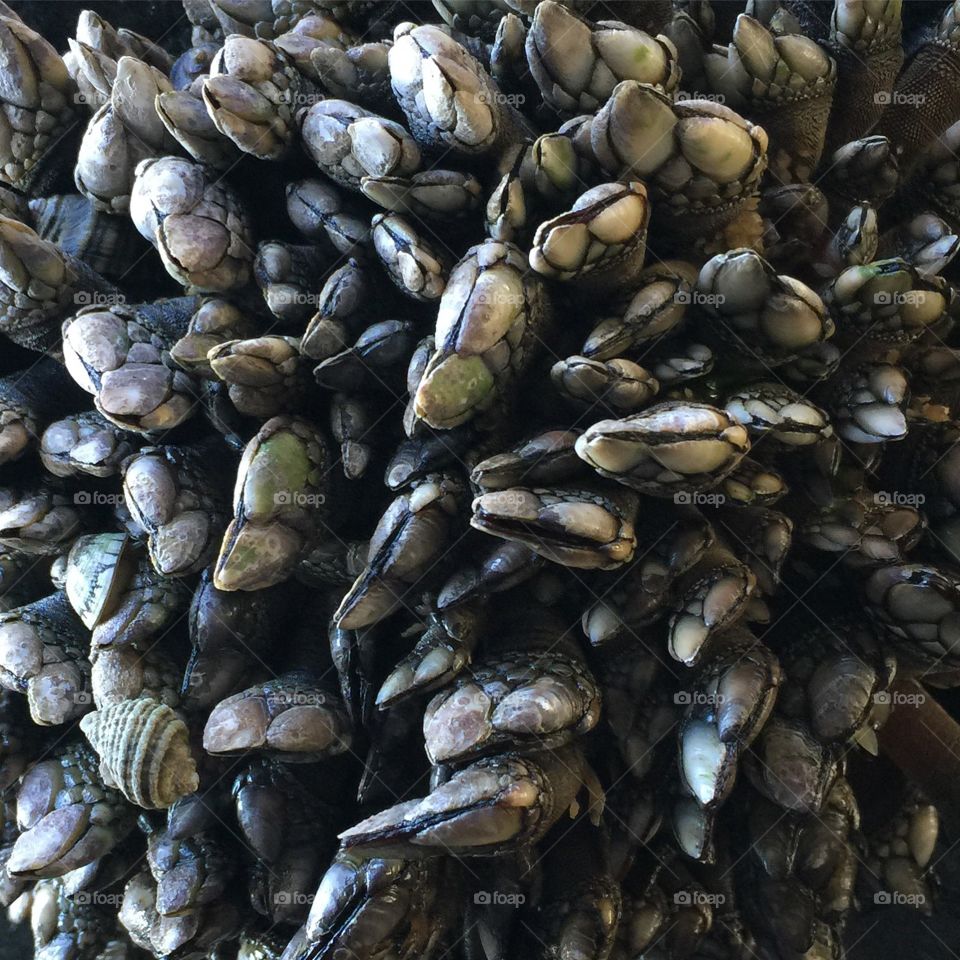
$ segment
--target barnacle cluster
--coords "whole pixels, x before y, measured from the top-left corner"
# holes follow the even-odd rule
[[[664,0],[408,0],[182,0],[191,36],[158,42],[85,10],[62,54],[29,25],[31,4],[0,6],[0,905],[31,926],[38,960],[255,960],[681,960],[687,958],[839,959],[849,918],[893,903],[934,913],[940,805],[958,801],[960,733],[934,693],[960,684],[960,272],[960,1],[929,17],[929,3]]]

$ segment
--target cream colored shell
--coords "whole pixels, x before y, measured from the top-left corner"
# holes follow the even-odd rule
[[[86,715],[81,721],[81,728],[100,757],[101,774],[108,785],[116,787],[132,802],[146,809],[160,809],[168,807],[179,798],[195,791],[199,784],[196,766],[190,752],[187,727],[171,708],[152,698],[137,698],[112,705]]]

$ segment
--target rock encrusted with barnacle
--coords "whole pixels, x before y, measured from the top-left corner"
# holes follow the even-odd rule
[[[960,341],[957,334],[960,233],[960,5],[853,0],[740,3],[562,0],[183,0],[184,29],[167,29],[168,3],[79,16],[63,57],[28,22],[38,5],[0,6],[0,335],[0,684],[0,904],[33,927],[36,960],[413,958],[839,958],[851,919],[887,900],[938,916],[942,808],[957,799],[956,710],[928,688],[960,686]]]

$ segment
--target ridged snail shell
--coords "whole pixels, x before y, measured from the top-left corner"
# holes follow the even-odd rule
[[[176,800],[195,791],[199,784],[196,767],[190,752],[187,727],[171,708],[152,698],[137,698],[112,705],[86,715],[81,722],[81,728],[100,757],[101,773],[107,785],[116,787],[132,802],[146,809],[160,809],[168,807]]]
[[[112,611],[134,567],[134,553],[130,536],[125,533],[100,533],[78,537],[68,553],[64,588],[71,605],[87,628],[92,629]]]

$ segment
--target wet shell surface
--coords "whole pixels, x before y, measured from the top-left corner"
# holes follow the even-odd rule
[[[101,774],[108,785],[115,786],[132,802],[145,809],[163,809],[197,789],[199,782],[196,766],[190,752],[187,727],[171,708],[150,697],[122,702],[88,714],[81,722],[81,728],[101,758]]]
[[[64,588],[71,605],[87,628],[92,629],[110,615],[133,569],[134,552],[130,535],[111,532],[81,536],[73,543],[68,556]]]

